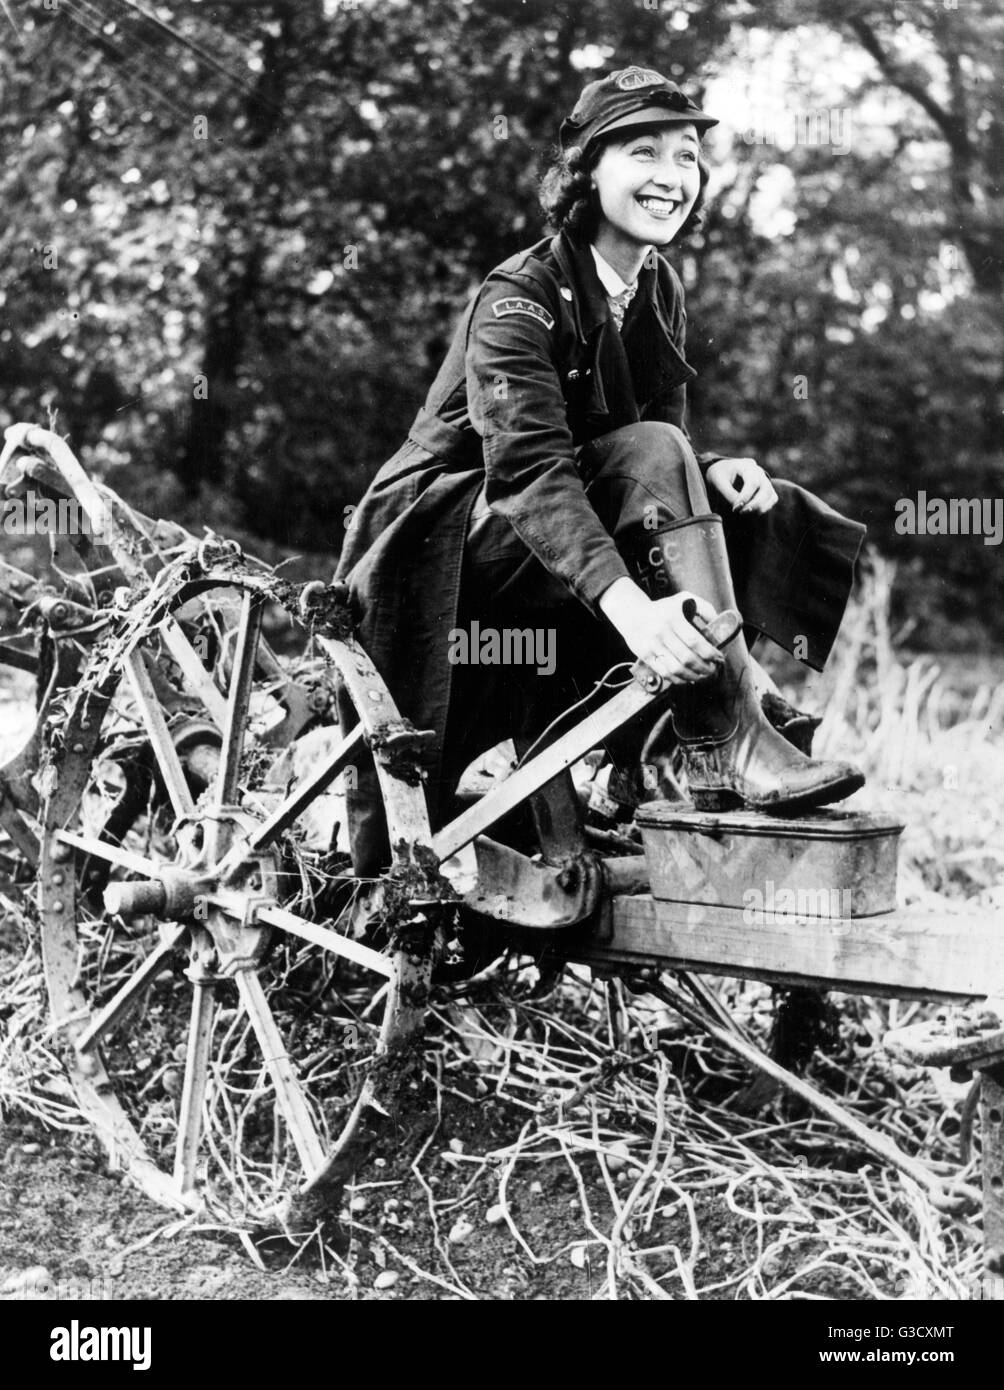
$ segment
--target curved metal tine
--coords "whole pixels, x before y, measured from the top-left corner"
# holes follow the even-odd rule
[[[181,818],[194,812],[194,804],[179,757],[175,748],[162,710],[153,687],[142,652],[135,650],[124,658],[125,671],[148,735],[176,817]]]
[[[240,970],[236,976],[237,987],[263,1055],[264,1062],[275,1087],[276,1102],[284,1118],[307,1177],[311,1177],[324,1166],[325,1153],[300,1084],[268,1004],[259,977],[252,970]]]
[[[189,686],[202,702],[213,722],[223,731],[226,722],[227,701],[218,689],[180,625],[171,615],[162,618],[160,629],[164,642]]]
[[[221,806],[232,804],[236,796],[243,743],[263,615],[263,605],[250,590],[245,590],[242,599],[240,617],[230,678],[223,734],[223,743],[215,790],[215,803]]]
[[[208,1070],[214,998],[213,986],[196,980],[194,986],[187,1044],[186,1067],[180,1107],[174,1169],[175,1181],[182,1196],[189,1194],[195,1188],[195,1174],[202,1129],[202,1115],[208,1081]]]
[[[78,1053],[85,1053],[91,1049],[135,1006],[142,994],[162,967],[167,957],[172,954],[187,931],[187,926],[176,926],[145,959],[135,972],[101,1009],[74,1042]]]

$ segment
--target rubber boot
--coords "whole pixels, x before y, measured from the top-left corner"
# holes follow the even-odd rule
[[[796,812],[842,800],[864,785],[864,776],[850,763],[815,760],[804,755],[771,726],[756,695],[747,644],[741,632],[722,649],[726,660],[721,671],[704,680],[673,689],[671,704],[673,726],[684,754],[690,796],[698,810],[719,811],[743,807],[774,812]],[[678,521],[654,535],[634,560],[635,577],[653,599],[686,590],[711,603],[717,611],[736,606],[721,517],[711,514]]]

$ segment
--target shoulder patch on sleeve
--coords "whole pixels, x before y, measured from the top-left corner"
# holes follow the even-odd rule
[[[534,300],[518,297],[510,297],[498,300],[492,306],[493,315],[498,318],[514,314],[523,314],[537,319],[544,324],[547,329],[553,329],[555,321],[552,315],[542,306]]]

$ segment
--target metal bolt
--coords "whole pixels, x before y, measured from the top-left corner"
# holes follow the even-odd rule
[[[63,911],[65,905],[62,900],[57,900],[52,905],[52,911],[59,913]]]
[[[64,876],[62,872],[57,871],[51,875],[50,883],[55,886],[59,886],[63,884],[64,880]]]
[[[368,693],[370,699],[377,702],[382,701],[382,693],[378,690],[369,690]]]
[[[72,745],[72,752],[79,755],[85,751],[85,746],[82,742],[78,742]]]

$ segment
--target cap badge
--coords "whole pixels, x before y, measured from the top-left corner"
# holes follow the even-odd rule
[[[663,85],[665,80],[660,74],[650,69],[646,69],[636,66],[632,66],[622,72],[618,78],[616,84],[619,89],[625,91],[631,91],[652,85]]]

